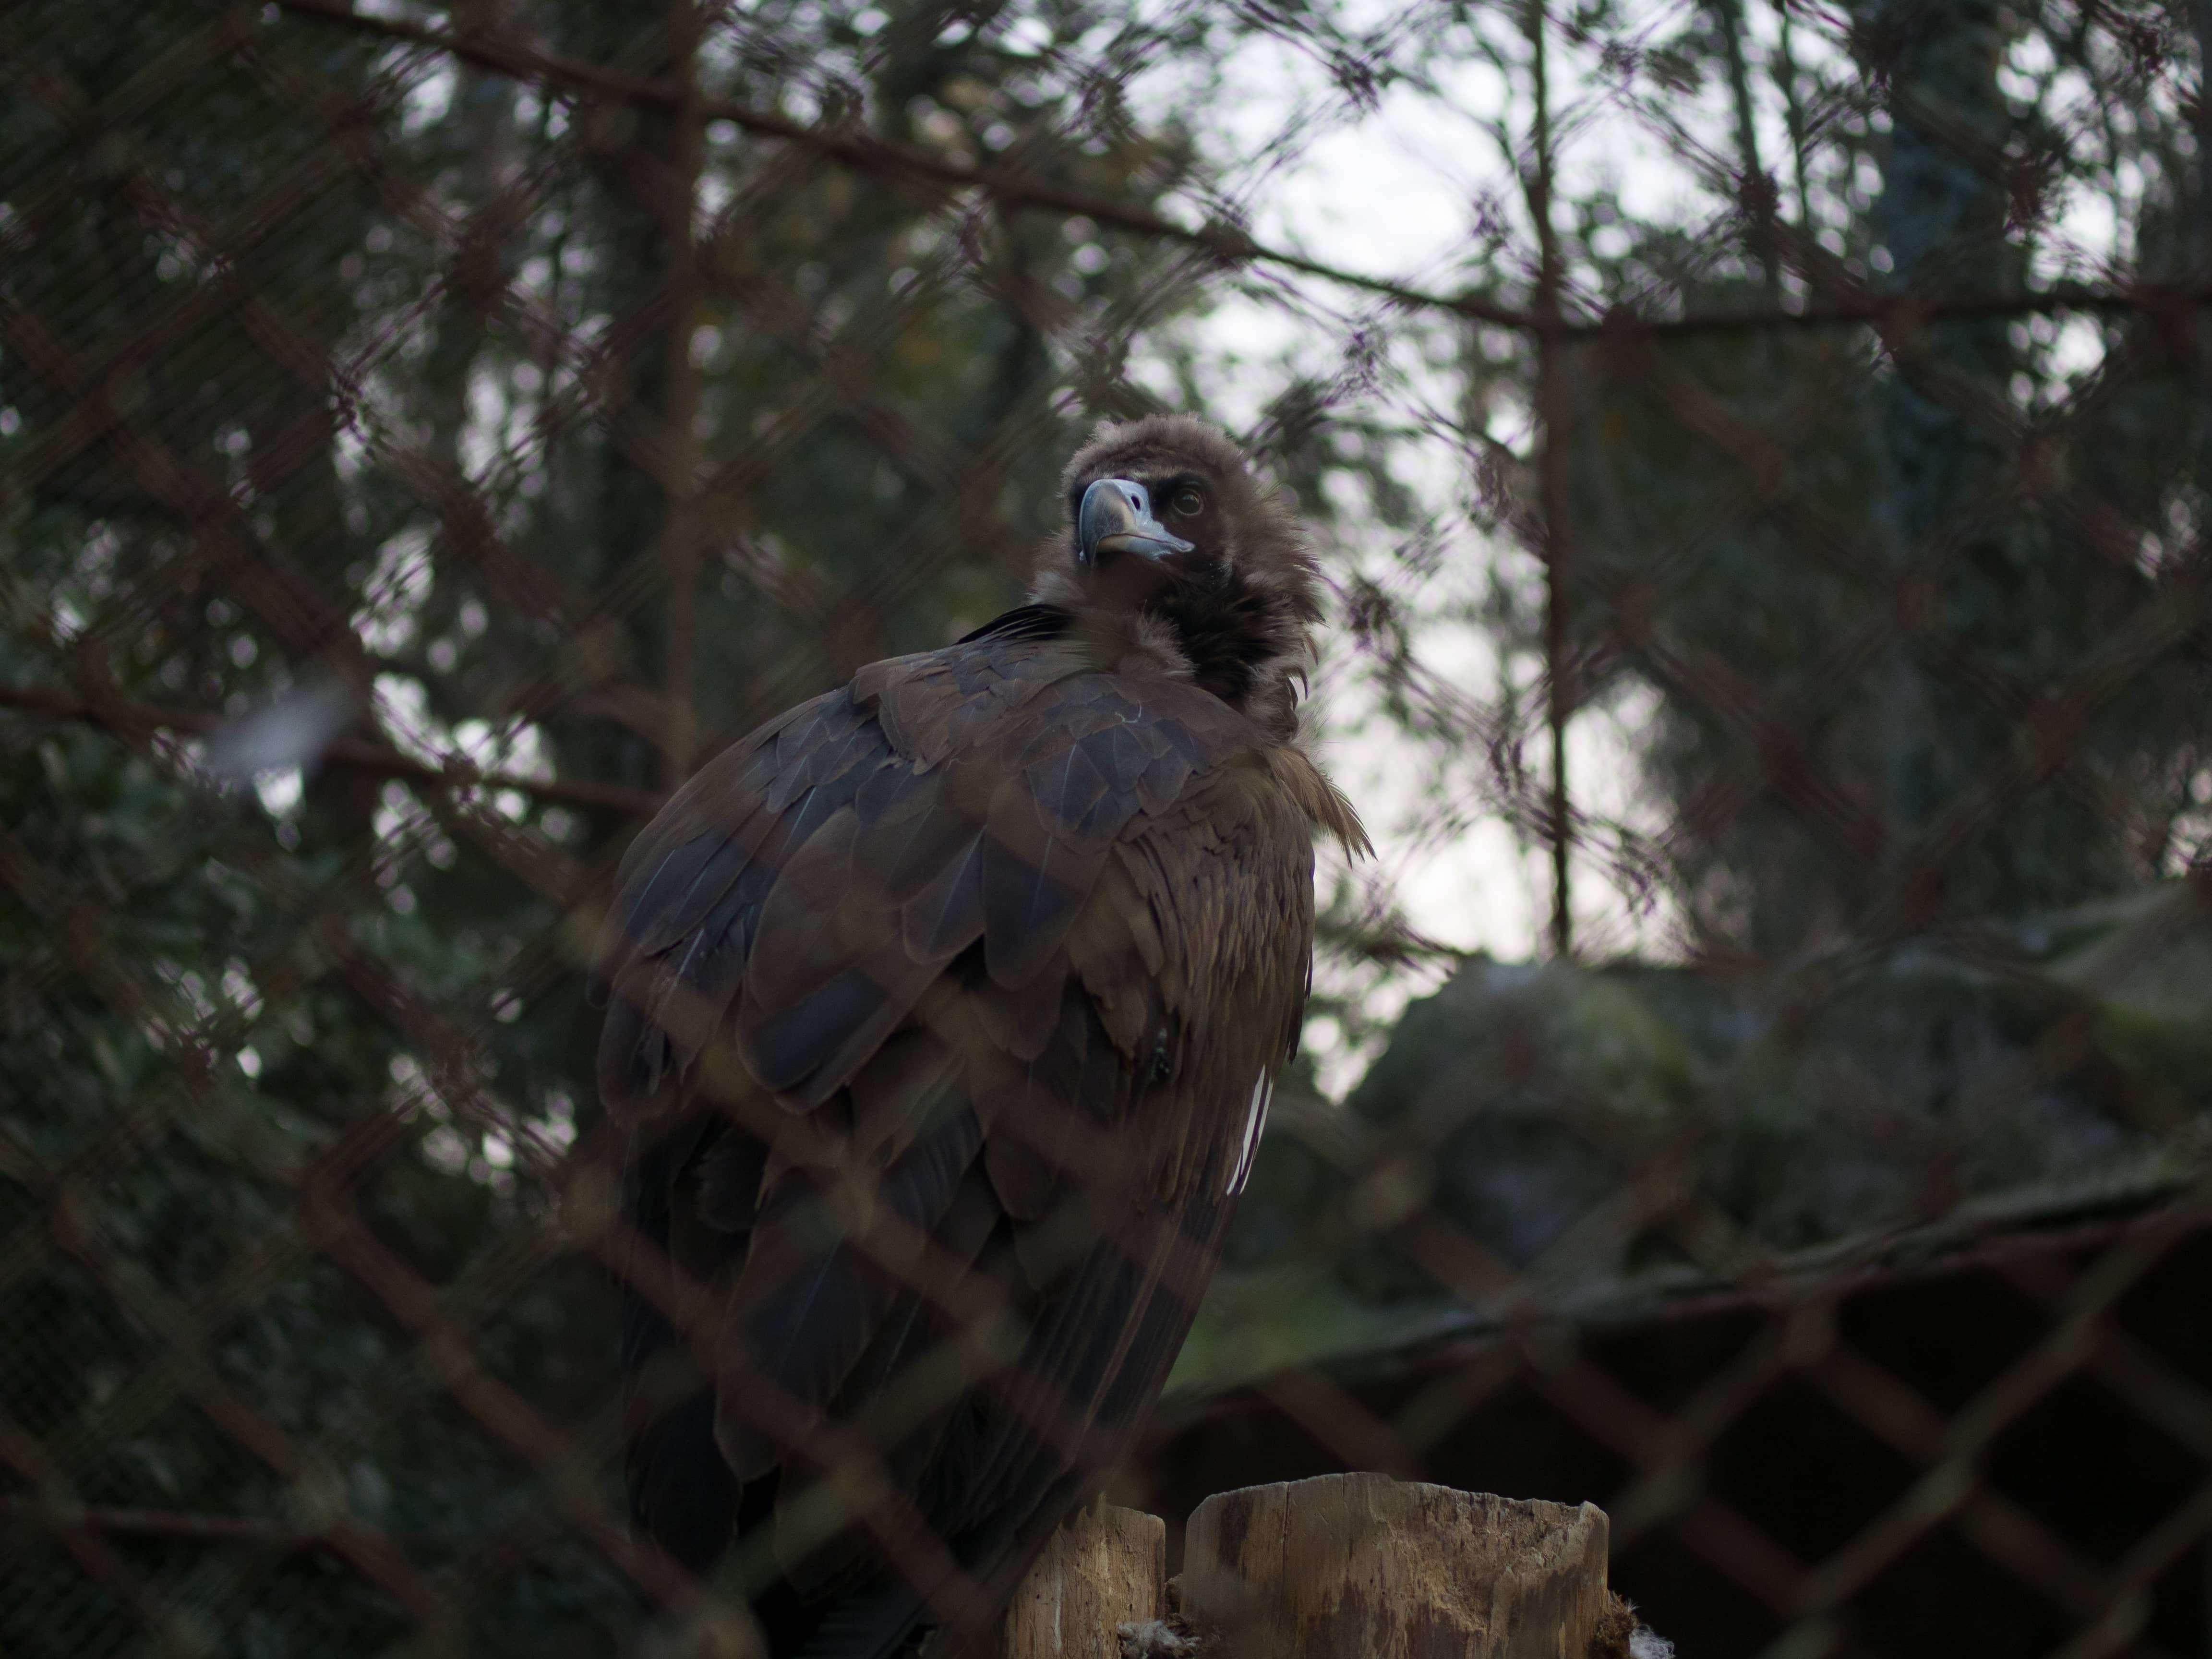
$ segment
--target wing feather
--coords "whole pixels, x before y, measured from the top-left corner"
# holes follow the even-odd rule
[[[1103,859],[1103,850],[1085,853],[1048,834],[1036,834],[1027,803],[1017,800],[1003,813],[994,810],[991,830],[983,844],[982,900],[987,966],[992,981],[1003,987],[1017,987],[1034,979],[1058,951],[1088,897],[1090,886]]]
[[[759,1478],[794,1450],[789,1440],[756,1420],[747,1411],[751,1391],[761,1380],[800,1407],[806,1423],[823,1415],[898,1301],[901,1284],[878,1258],[900,1250],[903,1238],[935,1231],[982,1141],[981,1126],[964,1102],[958,1102],[884,1169],[874,1182],[872,1216],[854,1217],[813,1170],[792,1169],[765,1197],[748,1255],[732,1296],[730,1324],[725,1338],[740,1382],[719,1392],[715,1435],[725,1457],[742,1481]]]
[[[983,930],[982,848],[980,840],[971,836],[927,884],[901,908],[901,940],[910,959],[936,964],[945,963],[969,945]]]

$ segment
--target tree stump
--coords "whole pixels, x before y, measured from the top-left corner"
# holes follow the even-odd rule
[[[1602,1626],[1619,1621],[1606,1582],[1609,1522],[1598,1507],[1512,1500],[1363,1473],[1241,1489],[1207,1498],[1188,1522],[1181,1586],[1183,1613],[1202,1630],[1218,1631],[1224,1654],[1268,1659],[1587,1659]]]
[[[1162,1519],[1138,1511],[1109,1506],[1100,1502],[1079,1511],[1059,1528],[1024,1577],[1009,1607],[1004,1626],[1003,1659],[1122,1659],[1119,1626],[1160,1620],[1165,1614],[1165,1526]]]

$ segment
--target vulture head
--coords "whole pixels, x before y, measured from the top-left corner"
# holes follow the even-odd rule
[[[1063,475],[1068,527],[1046,548],[1030,599],[1074,613],[1085,647],[1116,662],[1141,658],[1160,672],[1190,679],[1285,739],[1296,730],[1296,696],[1312,659],[1311,629],[1321,619],[1318,574],[1301,528],[1278,492],[1258,481],[1241,449],[1220,430],[1187,416],[1158,416],[1100,425]]]

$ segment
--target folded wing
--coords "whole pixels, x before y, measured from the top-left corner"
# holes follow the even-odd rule
[[[630,1480],[641,1522],[678,1556],[703,1565],[738,1532],[772,1527],[785,1580],[769,1598],[823,1651],[880,1652],[957,1581],[996,1585],[1126,1443],[1164,1379],[1206,1284],[1272,1077],[1297,1032],[1311,933],[1311,847],[1304,817],[1274,781],[1249,721],[1183,683],[1064,671],[1049,641],[996,637],[883,665],[755,733],[702,771],[641,837],[623,866],[594,978],[609,1006],[599,1064],[602,1098],[639,1132],[629,1202],[635,1229],[706,1294],[688,1333],[663,1305],[635,1307],[625,1358],[641,1398]],[[889,1478],[856,1517],[821,1499],[817,1480],[858,1449]]]

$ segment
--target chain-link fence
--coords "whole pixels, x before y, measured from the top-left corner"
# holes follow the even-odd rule
[[[746,1651],[739,1607],[630,1531],[617,1285],[693,1318],[635,1248],[582,982],[620,854],[672,787],[756,723],[883,657],[947,643],[1017,601],[1036,544],[1064,520],[1058,471],[1096,418],[1181,407],[1224,421],[1311,520],[1334,596],[1310,739],[1377,832],[1372,864],[1322,864],[1316,995],[1218,1276],[1147,1441],[1112,1489],[1178,1522],[1209,1491],[1345,1468],[1607,1507],[1616,1583],[1686,1654],[2197,1655],[2212,1641],[2212,1332],[2204,1106],[2212,1095],[2212,702],[2203,524],[2212,416],[2212,146],[2203,5],[1682,4],[615,6],[572,0],[17,4],[0,58],[0,1648],[10,1653],[614,1652],[665,1638]]]

